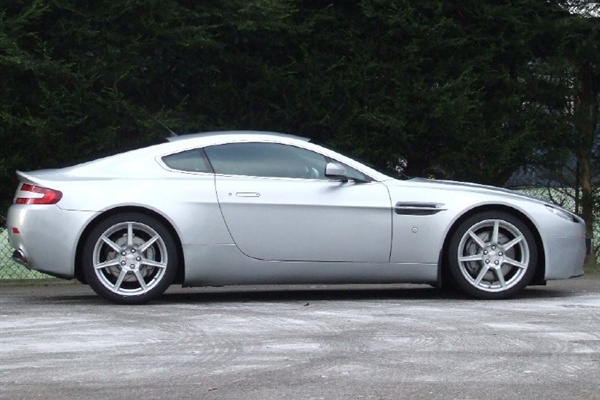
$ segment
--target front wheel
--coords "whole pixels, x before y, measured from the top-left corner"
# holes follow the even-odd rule
[[[89,234],[83,248],[83,272],[87,282],[100,296],[112,302],[122,304],[143,304],[160,296],[174,280],[178,263],[177,249],[171,234],[162,223],[147,215],[136,213],[128,213],[110,216],[98,224]]]
[[[457,229],[451,239],[448,251],[449,268],[451,276],[458,289],[473,297],[481,299],[502,299],[512,296],[527,286],[533,277],[537,263],[537,245],[534,237],[530,230],[519,218],[504,212],[483,212],[467,218]]]

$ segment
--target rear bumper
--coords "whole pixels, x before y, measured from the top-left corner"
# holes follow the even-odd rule
[[[9,209],[7,217],[8,237],[10,243],[15,250],[12,256],[13,260],[29,269],[38,271],[62,278],[74,278],[74,269],[75,257],[78,240],[85,225],[94,214],[93,212],[71,211],[63,210],[56,206],[50,205],[12,205]]]

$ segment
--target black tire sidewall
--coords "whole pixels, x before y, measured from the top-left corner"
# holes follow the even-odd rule
[[[448,251],[448,267],[453,284],[457,289],[471,297],[482,299],[505,299],[513,296],[522,290],[529,284],[535,273],[538,257],[538,247],[535,238],[530,229],[522,220],[511,214],[500,211],[489,211],[472,215],[462,222],[454,232],[449,244]],[[529,248],[529,263],[524,274],[518,283],[508,289],[498,292],[489,292],[479,289],[474,286],[463,276],[457,256],[459,244],[462,238],[469,229],[474,225],[484,220],[496,219],[505,221],[515,226],[523,235]]]
[[[178,256],[177,247],[171,233],[163,224],[154,218],[141,213],[123,213],[109,216],[98,223],[89,233],[86,237],[83,247],[82,256],[82,271],[85,278],[90,287],[99,295],[108,301],[119,304],[143,304],[158,298],[173,282],[175,278],[179,261]],[[144,224],[152,228],[158,233],[164,242],[166,247],[168,260],[165,272],[161,280],[154,287],[144,294],[129,296],[120,295],[109,290],[99,279],[94,269],[93,261],[93,253],[97,242],[103,233],[111,227],[122,222],[136,222]]]

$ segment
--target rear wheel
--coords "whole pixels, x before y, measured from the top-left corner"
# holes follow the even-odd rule
[[[98,224],[89,234],[83,248],[83,273],[88,284],[102,297],[112,302],[122,304],[143,304],[160,296],[174,280],[178,263],[177,249],[171,234],[162,223],[151,217],[138,213],[128,213],[110,216]]]
[[[537,245],[533,235],[528,227],[518,218],[505,212],[484,212],[472,216],[467,219],[459,226],[450,242],[448,256],[450,273],[456,287],[465,293],[473,297],[483,299],[498,299],[507,298],[522,290],[531,280],[534,274],[537,263]]]

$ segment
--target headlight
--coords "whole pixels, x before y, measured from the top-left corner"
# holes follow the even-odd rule
[[[558,216],[572,222],[577,222],[577,219],[573,217],[573,215],[566,211],[560,208],[549,205],[546,205],[546,207],[549,211]]]

